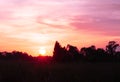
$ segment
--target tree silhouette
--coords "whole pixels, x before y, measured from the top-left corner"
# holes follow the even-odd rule
[[[113,55],[115,55],[116,49],[119,45],[120,44],[118,44],[114,41],[109,41],[108,45],[106,46],[106,50],[108,54]]]
[[[24,52],[16,51],[9,52],[5,51],[6,52],[0,52],[0,59],[3,60],[33,60],[33,57]]]
[[[72,56],[73,60],[75,60],[76,61],[81,59],[82,57],[82,56],[79,51],[78,48],[69,44],[67,46],[67,50],[70,55]]]
[[[82,54],[85,58],[86,54],[86,47],[84,47],[80,49],[80,54]]]
[[[77,47],[69,44],[65,47],[62,47],[58,41],[56,41],[54,46],[53,57],[51,59],[49,58],[47,59],[52,60],[53,59],[54,61],[59,62],[63,62],[78,61],[90,61],[94,62],[99,61],[120,61],[120,52],[118,51],[116,51],[116,48],[120,45],[118,44],[114,41],[109,41],[108,45],[106,46],[106,50],[105,50],[102,48],[95,49],[97,48],[93,45],[89,47],[84,47],[79,50]],[[29,60],[35,60],[40,61],[38,60],[42,61],[39,56],[38,59],[36,56],[36,58],[31,56],[24,52],[16,51],[10,52],[4,51],[6,52],[0,52],[0,60],[26,60],[24,61]]]
[[[96,51],[96,61],[106,61],[107,59],[107,55],[104,49],[100,48],[99,47]]]
[[[62,60],[64,56],[64,52],[63,54],[64,50],[61,46],[57,40],[54,47],[53,58],[55,61],[62,61]]]
[[[85,55],[87,60],[90,61],[95,61],[96,53],[96,47],[93,45],[87,48],[85,48]]]

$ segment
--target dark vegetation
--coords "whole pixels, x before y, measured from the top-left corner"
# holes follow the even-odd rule
[[[95,49],[97,48],[93,45],[89,47],[84,47],[79,50],[77,47],[73,46],[68,44],[67,47],[61,47],[60,43],[56,41],[53,54],[53,59],[57,62],[68,62],[72,61],[73,62],[80,61],[95,62],[119,62],[120,60],[120,51],[116,51],[116,48],[120,45],[118,44],[114,41],[110,41],[106,47],[106,50],[102,49],[104,48],[99,48]]]
[[[89,47],[84,47],[80,49],[79,49],[76,47],[71,45],[67,45],[67,47],[62,47],[59,42],[56,41],[53,53],[53,57],[46,56],[46,57],[41,56],[35,57],[30,56],[29,54],[17,51],[9,52],[0,52],[0,82],[119,82],[120,80],[120,52],[118,51],[116,51],[116,49],[119,45],[114,41],[110,41],[107,45],[105,50],[101,48],[97,48],[93,45]]]

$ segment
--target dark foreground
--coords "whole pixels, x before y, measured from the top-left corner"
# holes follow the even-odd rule
[[[120,63],[84,63],[65,63],[59,64],[49,64],[33,62],[28,62],[8,61],[0,61],[0,82],[119,82],[120,80]]]

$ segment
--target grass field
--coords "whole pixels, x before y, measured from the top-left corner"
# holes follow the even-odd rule
[[[29,62],[21,61],[23,62],[15,61],[0,61],[0,82],[119,82],[120,80],[120,63],[89,63],[85,62],[81,63],[63,63],[49,64],[41,63],[43,64],[36,62]]]

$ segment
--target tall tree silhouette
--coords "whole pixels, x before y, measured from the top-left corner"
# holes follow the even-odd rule
[[[114,41],[109,41],[108,45],[106,46],[106,50],[108,54],[113,55],[115,55],[116,49],[119,45],[120,44],[118,44]]]
[[[63,49],[58,41],[57,40],[54,47],[53,56],[54,60],[57,61],[62,61],[62,59],[63,59],[65,54],[64,53],[64,49]]]

